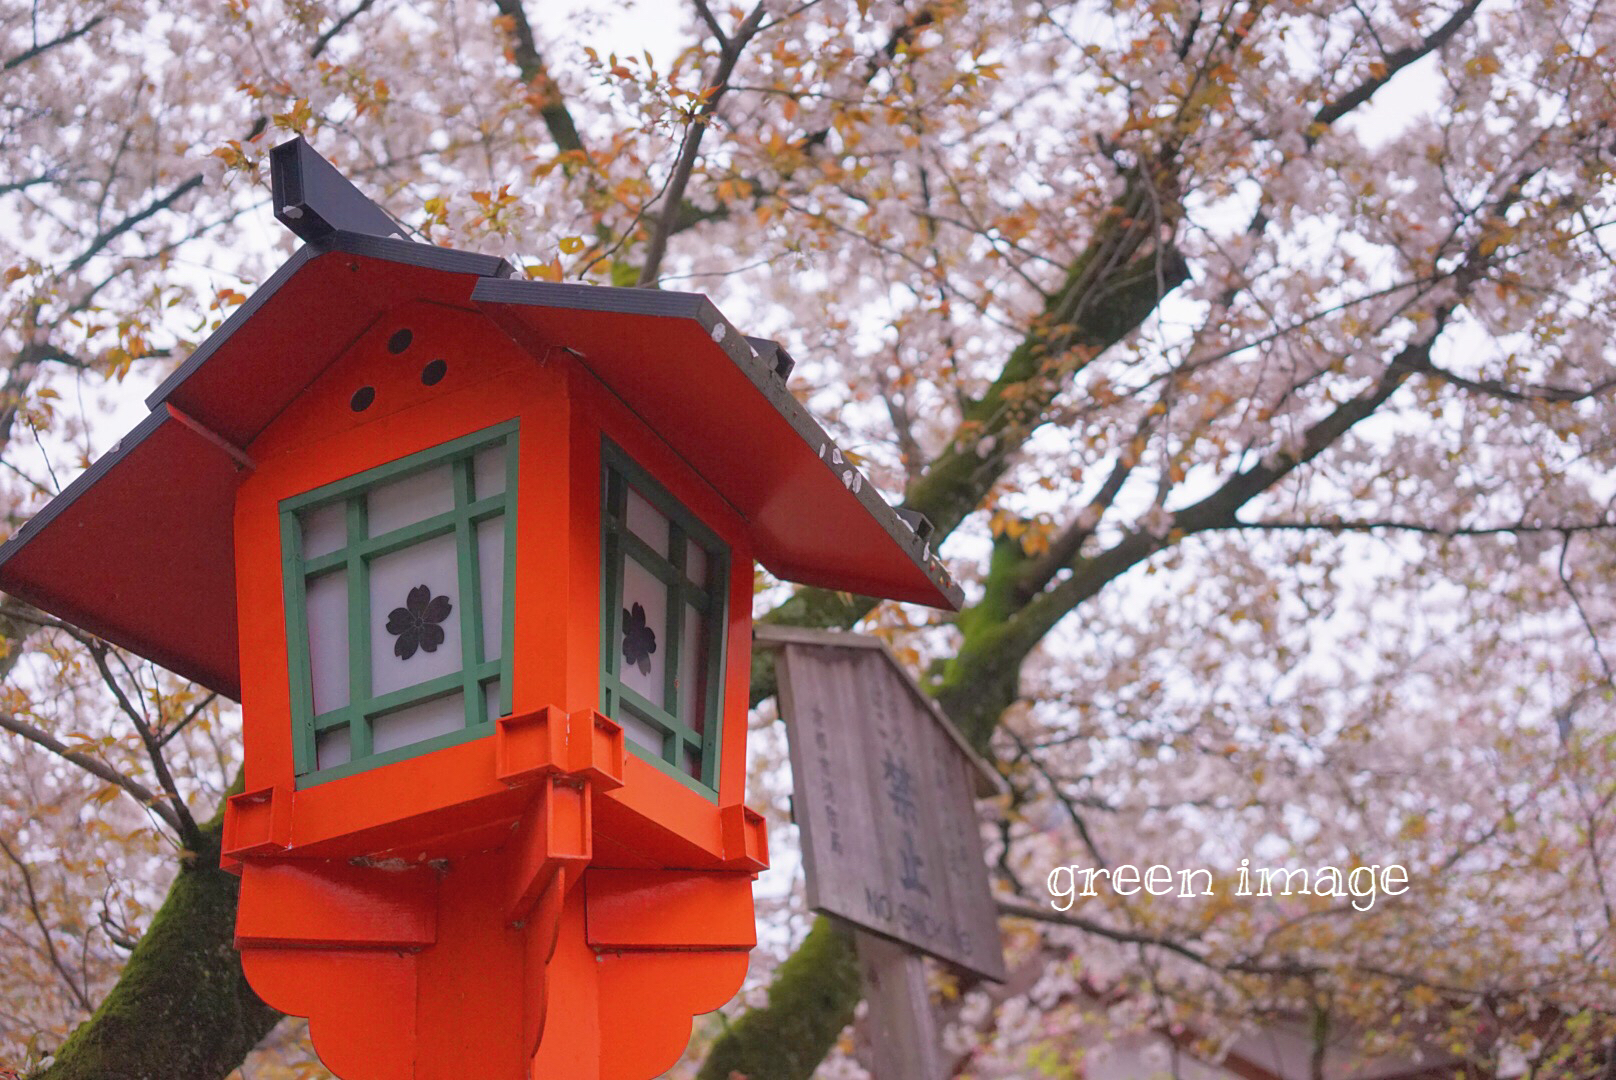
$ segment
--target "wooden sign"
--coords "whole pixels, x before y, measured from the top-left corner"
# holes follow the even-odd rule
[[[756,642],[779,648],[777,664],[781,713],[788,723],[795,790],[795,814],[801,833],[809,906],[995,981],[1002,981],[1005,970],[973,797],[1000,792],[1002,783],[877,639],[860,635],[757,626]]]

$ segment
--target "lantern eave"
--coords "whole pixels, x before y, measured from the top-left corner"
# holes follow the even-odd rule
[[[246,448],[370,326],[401,302],[427,302],[485,315],[542,364],[549,348],[563,348],[689,463],[745,520],[760,562],[786,580],[957,610],[962,594],[933,552],[925,523],[891,508],[785,386],[792,360],[776,343],[745,337],[701,294],[514,280],[504,259],[389,238],[338,231],[300,248],[146,399],[153,412],[0,547],[0,588],[235,700],[240,694],[232,504],[249,459]]]
[[[888,503],[786,387],[790,359],[775,343],[744,337],[704,295],[631,288],[550,283],[514,279],[478,281],[471,299],[539,360],[551,349],[564,349],[655,431],[747,520],[759,561],[784,580],[958,610],[963,595],[931,547],[928,525],[917,515],[903,516]]]

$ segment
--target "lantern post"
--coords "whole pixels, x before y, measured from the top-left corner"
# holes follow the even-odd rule
[[[960,597],[917,522],[890,509],[785,387],[792,360],[775,342],[744,337],[701,295],[515,280],[502,259],[417,244],[299,138],[272,151],[277,216],[307,242],[149,397],[150,416],[0,548],[0,588],[242,703],[245,789],[227,803],[223,861],[242,877],[236,937],[247,979],[270,1006],[307,1018],[317,1053],[344,1080],[561,1077],[650,1078],[670,1067],[687,1044],[692,1016],[718,1008],[739,989],[755,939],[751,882],[768,865],[765,821],[743,804],[754,563],[788,580],[954,608]]]

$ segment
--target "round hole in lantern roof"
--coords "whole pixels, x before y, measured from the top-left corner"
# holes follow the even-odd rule
[[[446,373],[446,361],[440,358],[432,361],[426,365],[421,374],[421,380],[424,385],[431,386],[435,385],[442,380]]]
[[[395,355],[402,353],[409,347],[413,339],[412,331],[407,328],[401,328],[393,333],[389,339],[387,345],[389,352]]]
[[[356,412],[361,412],[369,408],[376,398],[376,392],[373,386],[365,385],[356,390],[352,396],[350,402],[352,410]]]

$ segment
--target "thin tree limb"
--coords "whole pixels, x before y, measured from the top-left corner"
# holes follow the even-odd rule
[[[89,242],[84,251],[60,271],[61,276],[69,275],[82,268],[105,248],[114,239],[155,215],[172,207],[187,194],[200,187],[204,179],[202,173],[197,173],[179,184],[166,195],[139,211],[128,215],[119,222],[98,234]]]
[[[512,37],[512,56],[524,82],[542,101],[539,110],[541,118],[558,149],[564,152],[572,151],[587,152],[573,117],[563,102],[558,88],[549,74],[537,45],[531,23],[526,14],[522,0],[494,0],[495,6],[510,25]]]
[[[1221,525],[1210,526],[1212,530],[1237,531],[1305,531],[1338,533],[1349,532],[1403,531],[1443,538],[1480,537],[1529,534],[1572,534],[1616,529],[1616,521],[1599,521],[1538,525],[1522,523],[1487,526],[1465,526],[1443,527],[1408,521],[1391,520],[1348,520],[1327,518],[1318,521],[1266,520],[1247,522],[1237,520]]]
[[[111,785],[122,790],[164,821],[179,836],[185,836],[185,827],[173,808],[167,804],[167,797],[153,792],[137,781],[124,775],[109,765],[87,754],[73,750],[51,735],[9,713],[0,712],[0,727],[47,750]]]
[[[1608,685],[1616,688],[1616,674],[1605,654],[1601,645],[1599,635],[1573,583],[1571,575],[1567,567],[1570,547],[1573,536],[1569,532],[1564,536],[1557,565],[1557,575],[1573,605],[1588,635],[1595,654],[1600,663]]]
[[[730,40],[724,31],[705,0],[693,0],[696,10],[715,38],[721,49],[727,48]]]
[[[169,798],[181,831],[181,838],[187,850],[200,851],[204,842],[200,828],[192,817],[162,752],[163,743],[158,739],[144,713],[131,702],[107,662],[109,648],[106,643],[75,630],[68,630],[69,634],[89,652],[105,683],[112,693],[120,708],[131,721],[147,753],[160,786]]]
[[[164,746],[174,738],[188,728],[217,698],[217,694],[210,691],[199,701],[171,728],[158,736],[158,747]]]
[[[106,15],[97,15],[84,24],[49,41],[37,44],[5,61],[0,70],[9,71],[57,47],[70,43],[87,34],[106,19]]]
[[[43,916],[31,870],[4,838],[0,835],[0,849],[20,872],[27,895],[29,909],[44,941],[49,960],[69,989],[74,999],[86,1013],[93,1013],[94,1007],[83,987],[74,978],[57,951],[52,933]]]
[[[689,127],[664,198],[663,206],[650,238],[644,263],[637,283],[639,287],[649,287],[656,282],[669,240],[679,220],[684,200],[684,193],[698,157],[703,136],[729,86],[729,79],[745,48],[757,31],[765,13],[765,5],[759,2],[730,38],[721,38],[719,61],[712,80],[702,94],[701,102],[689,120]]]
[[[309,54],[310,59],[316,59],[327,47],[334,38],[360,15],[371,8],[376,0],[360,0],[356,7],[338,20],[318,37]]]

